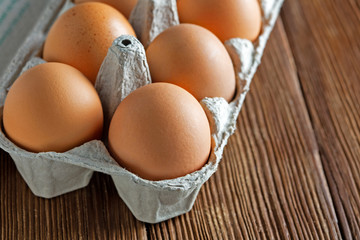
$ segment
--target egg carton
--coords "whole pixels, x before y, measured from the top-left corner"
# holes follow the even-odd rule
[[[283,0],[261,0],[263,30],[257,41],[253,43],[247,40],[237,38],[226,41],[225,45],[232,59],[236,74],[237,92],[233,101],[229,103],[222,98],[205,98],[200,102],[209,119],[212,139],[212,148],[208,163],[199,170],[182,177],[168,180],[154,181],[143,179],[120,166],[111,156],[106,147],[106,136],[101,140],[93,140],[63,153],[51,152],[32,153],[18,147],[7,138],[3,131],[0,131],[0,147],[11,155],[19,172],[33,193],[39,197],[50,198],[87,186],[94,171],[100,172],[111,175],[119,195],[137,219],[149,223],[157,223],[185,213],[190,211],[201,187],[217,169],[229,137],[233,134],[236,128],[236,121],[253,77],[260,62],[266,42],[278,16]],[[117,106],[129,93],[142,86],[151,83],[151,79],[143,46],[147,46],[159,33],[171,26],[179,24],[176,6],[176,0],[139,0],[130,17],[130,21],[139,39],[126,35],[121,36],[114,41],[107,54],[100,69],[95,86],[102,102],[104,113],[105,136],[111,118]],[[70,1],[50,0],[46,8],[32,32],[24,41],[2,78],[0,85],[0,105],[3,106],[8,89],[17,77],[24,71],[45,61],[40,58],[43,44],[50,25],[54,18],[73,5]],[[0,119],[2,122],[2,106],[0,110]]]

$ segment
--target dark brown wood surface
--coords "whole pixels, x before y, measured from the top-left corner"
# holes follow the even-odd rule
[[[218,170],[202,188],[192,210],[186,214],[158,224],[146,224],[136,220],[119,197],[110,177],[96,172],[86,188],[49,200],[35,197],[22,179],[9,155],[1,150],[0,161],[0,239],[7,239],[360,239],[360,18],[360,2],[356,0],[286,0],[279,18],[271,35],[260,66],[253,80],[251,88],[239,117],[236,132],[230,139]]]

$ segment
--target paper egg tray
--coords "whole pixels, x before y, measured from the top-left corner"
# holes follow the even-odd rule
[[[50,152],[32,153],[18,147],[7,138],[3,131],[0,132],[0,147],[11,155],[18,170],[34,194],[41,197],[50,198],[87,186],[94,171],[100,172],[111,175],[119,195],[123,200],[137,219],[150,223],[157,223],[190,211],[201,187],[216,170],[222,157],[223,151],[229,137],[235,132],[237,118],[250,84],[252,78],[260,61],[267,40],[280,10],[283,0],[261,0],[263,19],[262,33],[254,44],[247,40],[241,39],[230,39],[224,43],[233,61],[237,80],[237,91],[235,99],[230,103],[221,98],[205,98],[201,102],[210,122],[212,137],[212,150],[207,164],[200,170],[176,179],[157,181],[151,181],[143,179],[121,167],[116,162],[110,155],[106,147],[106,141],[93,140],[63,153]],[[102,64],[95,86],[98,92],[103,105],[105,126],[104,133],[106,134],[111,117],[117,106],[130,92],[144,85],[151,83],[151,79],[143,46],[147,46],[159,33],[168,27],[179,23],[176,7],[176,0],[140,0],[130,16],[130,21],[143,45],[134,37],[124,35],[115,40]],[[23,42],[0,82],[0,107],[3,106],[8,89],[21,72],[44,61],[40,58],[43,44],[49,27],[56,17],[73,5],[70,1],[62,2],[58,0],[50,0],[45,10],[31,34]],[[2,107],[0,116],[2,121]]]

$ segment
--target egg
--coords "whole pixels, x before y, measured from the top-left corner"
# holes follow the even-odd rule
[[[261,21],[261,10],[258,0],[182,0],[178,0],[177,3],[179,18],[181,23],[193,23],[205,27],[211,31],[223,42],[232,38],[243,38],[252,41],[256,40],[260,32],[262,24]]]
[[[101,2],[109,5],[115,8],[119,11],[127,18],[129,18],[130,15],[137,2],[137,0],[76,0],[74,1],[77,5],[78,3],[91,2]]]
[[[125,17],[114,8],[106,4],[94,2],[90,2],[77,5],[69,9],[56,20],[52,26],[45,41],[43,52],[43,57],[46,61],[53,62],[61,62],[73,66],[79,70],[93,83],[95,83],[98,71],[107,53],[108,49],[116,38],[124,34],[135,35],[134,31]]]
[[[164,83],[153,83],[140,88],[134,91],[123,100],[117,108],[110,123],[108,139],[110,151],[119,164],[134,173],[145,179],[152,180],[156,180],[171,179],[185,175],[201,168],[208,160],[211,147],[210,127],[205,113],[198,101],[190,94],[181,88],[172,84]]]
[[[94,87],[86,77],[78,70],[70,66],[60,63],[45,63],[36,66],[23,73],[14,83],[11,87],[5,100],[3,112],[3,123],[5,132],[8,138],[14,143],[20,147],[32,152],[45,152],[49,151],[62,152],[69,150],[86,142],[101,137],[103,122],[103,115],[101,103],[97,93]]]
[[[146,51],[146,54],[151,75],[153,82],[168,82],[179,86],[188,91],[199,101],[206,97],[222,97],[229,101],[233,98],[235,91],[235,73],[231,59],[224,46],[217,37],[205,28],[191,24],[182,24],[168,28],[155,38]]]

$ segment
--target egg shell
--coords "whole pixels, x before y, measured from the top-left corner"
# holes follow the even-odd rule
[[[206,115],[198,101],[188,92],[182,88],[173,84],[165,83],[154,83],[137,89],[124,99],[117,108],[112,118],[109,130],[109,149],[113,156],[121,166],[127,169],[140,177],[151,180],[157,180],[172,179],[184,176],[197,170],[201,169],[208,160],[211,147],[210,134],[210,128]]]
[[[134,31],[125,17],[115,9],[107,4],[96,2],[88,2],[74,6],[62,14],[60,16],[51,27],[46,39],[44,46],[43,55],[44,60],[52,62],[61,62],[73,66],[83,73],[93,84],[94,84],[100,67],[106,55],[108,49],[117,37],[124,34],[135,35]]]
[[[143,179],[120,167],[109,154],[102,141],[92,141],[84,144],[67,152],[58,154],[50,152],[34,154],[19,148],[0,133],[0,147],[10,153],[24,179],[34,193],[43,197],[51,197],[71,191],[86,185],[86,181],[93,170],[111,175],[119,195],[124,201],[136,218],[142,221],[150,223],[157,223],[190,211],[201,187],[216,170],[228,139],[235,129],[237,117],[248,90],[252,78],[260,61],[267,40],[279,13],[283,0],[261,0],[261,4],[264,15],[261,36],[253,43],[244,39],[231,39],[226,42],[226,46],[233,60],[237,76],[237,96],[230,104],[220,98],[206,98],[201,102],[208,116],[212,133],[212,150],[208,164],[198,171],[176,179],[159,181],[150,181]],[[8,88],[17,77],[19,72],[24,65],[24,61],[28,61],[29,66],[35,65],[42,60],[32,57],[35,55],[40,56],[43,42],[48,25],[54,18],[63,2],[56,0],[50,0],[34,29],[24,41],[0,81],[0,104],[4,102]],[[159,32],[176,23],[177,15],[171,14],[176,12],[176,2],[172,0],[139,0],[138,4],[133,11],[143,13],[135,17],[135,31],[142,31],[143,39],[153,39]],[[131,92],[135,86],[141,86],[149,82],[148,75],[143,73],[147,67],[143,58],[138,59],[140,68],[132,74],[124,70],[123,60],[114,58],[123,56],[125,51],[120,52],[118,46],[112,46],[108,53],[107,58],[114,59],[101,67],[109,77],[116,75],[109,70],[114,69],[119,72],[119,76],[122,72],[131,75],[124,75],[119,88],[104,89],[104,95],[107,90],[110,97],[118,94],[121,99]],[[83,180],[77,179],[74,184],[79,183],[78,185],[70,186],[63,183],[76,176],[63,172],[66,164],[72,169],[78,167],[83,170],[78,173]],[[58,174],[56,179],[53,175],[40,175],[31,173],[48,171],[52,166]],[[111,98],[108,102],[101,100],[110,106],[116,103],[117,99]],[[71,3],[67,1],[63,8],[71,7]],[[132,77],[136,83],[128,82]],[[133,48],[128,52],[134,52]],[[98,78],[102,75],[100,71]],[[147,7],[151,8],[145,11]]]
[[[76,69],[68,65],[60,63],[44,63],[30,69],[19,76],[10,89],[4,105],[3,124],[8,137],[19,146],[34,152],[41,152],[50,151],[63,152],[91,140],[101,138],[103,123],[103,111],[99,97],[94,87],[84,75]]]
[[[87,2],[101,2],[109,5],[115,8],[127,18],[129,18],[131,13],[137,2],[137,0],[75,0],[73,1],[77,4]]]
[[[214,33],[223,42],[232,38],[243,38],[251,41],[255,41],[259,34],[261,29],[261,9],[258,0],[235,0],[237,1],[229,0],[222,1],[216,0],[178,0],[177,2],[179,17],[181,23],[191,23],[199,25],[206,28]]]
[[[153,82],[166,82],[174,84],[183,88],[189,92],[199,101],[206,97],[222,97],[229,102],[233,99],[235,92],[235,74],[233,65],[230,57],[221,41],[215,35],[205,28],[192,24],[179,24],[179,25],[168,28],[156,37],[146,50],[147,58]]]

